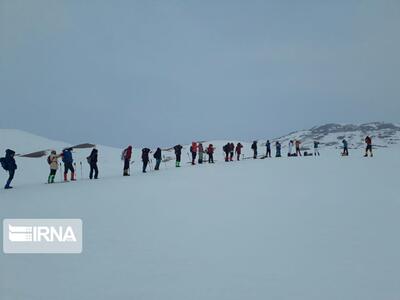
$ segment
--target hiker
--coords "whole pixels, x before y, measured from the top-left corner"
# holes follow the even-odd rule
[[[183,147],[179,144],[177,145],[175,145],[174,148],[176,159],[176,167],[180,167],[181,157],[181,151]]]
[[[281,157],[281,145],[279,141],[276,141],[275,145],[276,149],[276,157]]]
[[[236,151],[237,157],[237,161],[238,161],[240,160],[241,150],[243,147],[243,146],[239,141],[236,146],[235,153]]]
[[[198,163],[201,164],[203,163],[203,159],[204,151],[202,143],[199,143],[198,146]]]
[[[269,140],[267,140],[266,145],[266,157],[271,157],[271,145]]]
[[[256,159],[257,157],[257,141],[253,141],[252,146],[251,144],[251,148],[253,151],[253,158]]]
[[[347,156],[349,155],[348,148],[348,143],[344,138],[342,141],[343,145],[343,149],[342,156]]]
[[[160,165],[161,163],[162,157],[162,153],[161,148],[158,147],[153,156],[154,157],[156,161],[155,168],[153,169],[158,170],[159,170]]]
[[[235,153],[235,147],[234,143],[230,143],[229,146],[229,157],[230,161],[233,161],[234,151]]]
[[[98,168],[97,164],[98,160],[98,151],[95,147],[91,152],[89,156],[87,158],[88,164],[89,162],[90,168],[89,179],[93,179],[93,172],[94,174],[94,179],[98,179]]]
[[[364,157],[368,157],[368,152],[370,153],[370,157],[373,157],[372,148],[372,141],[371,137],[368,136],[365,138],[366,148]]]
[[[228,143],[223,146],[223,151],[225,154],[225,161],[228,162],[229,160],[230,144]]]
[[[301,142],[299,141],[301,140],[296,140],[295,142],[296,152],[296,156],[302,156],[300,149]]]
[[[207,149],[208,159],[208,163],[214,163],[213,155],[214,151],[214,148],[212,144],[209,144],[208,148]]]
[[[146,169],[149,162],[149,153],[151,153],[151,150],[148,148],[143,148],[142,151],[142,156],[141,156],[143,164],[142,172],[145,173],[146,173]]]
[[[58,158],[62,156],[63,155],[62,153],[57,155],[56,151],[54,150],[52,150],[50,155],[48,156],[47,161],[50,166],[50,173],[48,178],[48,182],[49,184],[54,183],[55,176],[58,169]]]
[[[319,150],[318,150],[320,142],[316,141],[313,142],[314,146],[314,156],[320,155]]]
[[[290,140],[289,142],[288,149],[288,155],[289,157],[292,156],[293,141],[294,140]]]
[[[62,160],[64,164],[64,181],[68,181],[67,179],[68,171],[71,171],[71,181],[75,181],[76,180],[75,175],[75,171],[73,165],[73,161],[72,152],[70,152],[74,149],[70,148],[67,148],[62,151]]]
[[[121,160],[123,160],[124,161],[123,176],[130,176],[130,162],[132,154],[132,146],[130,145],[125,149],[124,149],[121,156]]]
[[[191,164],[194,165],[195,165],[195,162],[197,153],[197,149],[198,147],[196,142],[192,142],[192,144],[190,148],[190,151],[192,156],[192,160]]]
[[[15,171],[17,168],[16,162],[14,158],[15,154],[15,151],[8,149],[5,152],[6,154],[4,158],[1,158],[1,164],[4,169],[9,172],[9,176],[4,187],[4,189],[9,189],[14,188],[10,185],[14,177],[15,173]]]

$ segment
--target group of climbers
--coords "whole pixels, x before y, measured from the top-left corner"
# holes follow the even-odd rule
[[[68,181],[68,173],[71,172],[70,181],[76,181],[76,175],[72,153],[73,148],[66,148],[59,154],[53,149],[47,159],[50,168],[50,172],[47,181],[49,184],[54,183],[55,178],[59,165],[58,159],[61,158],[64,165],[64,181]],[[208,163],[214,163],[214,157],[215,147],[210,143],[205,150],[202,143],[192,142],[190,149],[192,166],[196,164],[196,157],[198,157],[198,164],[204,163],[204,154],[208,154]],[[1,166],[7,171],[9,175],[4,189],[12,189],[11,183],[14,177],[17,166],[15,159],[15,152],[7,148],[5,157],[0,158]],[[238,162],[241,157],[243,145],[239,142],[236,146],[232,143],[228,143],[223,146],[224,157],[226,162],[232,161],[235,153]],[[97,165],[98,161],[98,150],[94,147],[89,155],[86,159],[90,167],[89,179],[98,179],[99,170]],[[123,176],[129,176],[132,154],[132,147],[130,144],[122,153],[121,158],[124,162],[123,172]],[[302,156],[300,140],[290,140],[288,146],[288,156]],[[145,173],[150,161],[149,157],[152,152],[149,148],[143,148],[141,157],[143,162],[142,172]],[[172,148],[175,153],[176,167],[180,167],[182,151],[183,147],[179,144]],[[156,162],[154,170],[159,170],[162,159],[162,149],[158,147],[153,156]],[[370,136],[367,136],[364,141],[366,143],[365,156],[373,157],[372,148],[372,140]],[[314,140],[313,144],[314,152],[310,153],[304,152],[303,156],[319,156],[319,146],[320,142]],[[271,158],[271,143],[268,139],[265,144],[266,148],[266,154],[260,158]],[[347,139],[342,140],[343,147],[342,156],[349,156]],[[253,153],[253,158],[257,159],[258,151],[257,141],[254,141],[251,146]],[[276,150],[275,157],[281,157],[281,145],[279,141],[275,141],[275,148]],[[296,152],[292,152],[294,146]]]
[[[58,160],[61,156],[61,159],[64,165],[64,182],[68,182],[68,172],[71,171],[70,180],[72,181],[76,181],[76,175],[72,153],[73,148],[65,148],[62,152],[58,154],[55,150],[52,150],[50,154],[47,158],[47,162],[50,168],[50,171],[47,182],[50,184],[54,183],[55,178],[57,171],[59,167],[59,162]],[[98,151],[95,147],[86,159],[90,167],[90,171],[89,176],[90,179],[98,179],[98,174],[99,172],[97,164],[98,158]]]

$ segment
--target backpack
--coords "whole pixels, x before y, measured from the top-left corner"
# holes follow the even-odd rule
[[[50,154],[47,158],[47,162],[50,166],[52,162],[51,160],[51,158]]]
[[[88,164],[91,164],[92,157],[90,156],[89,156],[85,159],[87,159]]]
[[[3,156],[1,159],[0,157],[0,162],[3,169],[7,171],[8,171],[8,166],[6,162],[6,160]]]

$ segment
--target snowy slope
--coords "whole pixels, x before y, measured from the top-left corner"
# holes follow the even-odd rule
[[[141,175],[139,163],[134,163],[132,177],[121,177],[122,164],[119,157],[121,150],[99,146],[102,178],[96,181],[82,180],[73,183],[49,185],[42,184],[47,177],[48,167],[45,159],[18,159],[19,167],[13,190],[0,190],[0,218],[81,218],[84,226],[83,254],[78,255],[0,255],[0,300],[27,299],[31,300],[64,299],[214,299],[218,300],[253,299],[333,299],[353,300],[398,299],[400,295],[400,241],[398,237],[400,206],[397,174],[400,167],[400,158],[397,147],[378,148],[373,159],[362,157],[363,149],[352,150],[349,157],[340,157],[335,149],[323,149],[321,157],[267,159],[225,163],[222,159],[221,148],[225,141],[215,141],[218,162],[214,165],[191,166],[185,162],[180,170],[173,167],[173,162],[163,165],[160,171]],[[20,136],[9,133],[6,146],[26,152],[49,148],[61,149],[67,144],[45,140],[20,132]],[[89,150],[78,150],[75,154],[78,160],[88,155]],[[0,150],[5,148],[5,136],[2,131]],[[5,178],[4,172],[0,172],[2,182]],[[246,155],[250,153],[246,143]],[[21,143],[20,138],[30,142]]]

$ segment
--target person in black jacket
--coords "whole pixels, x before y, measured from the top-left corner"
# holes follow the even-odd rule
[[[266,145],[266,157],[271,157],[271,145],[269,140],[267,140]]]
[[[223,151],[225,154],[225,161],[228,162],[229,160],[230,147],[230,143],[228,143],[223,146]]]
[[[229,160],[232,161],[233,161],[234,151],[235,153],[235,147],[234,143],[230,143],[229,146]]]
[[[4,165],[5,169],[9,172],[9,176],[5,186],[4,188],[7,189],[11,189],[12,187],[10,185],[14,177],[15,171],[17,168],[17,166],[14,158],[15,154],[16,153],[12,150],[8,149],[7,148],[6,153],[4,160]]]
[[[152,151],[148,148],[143,148],[142,150],[142,154],[143,170],[142,168],[143,173],[146,173],[146,169],[149,162],[149,153]]]
[[[157,149],[153,156],[154,157],[156,161],[155,168],[154,168],[155,170],[159,170],[160,165],[162,158],[162,153],[161,148],[157,148]]]
[[[175,146],[174,145],[174,149],[176,157],[176,167],[180,167],[181,157],[181,151],[183,147],[179,144]]]
[[[251,148],[253,151],[253,158],[256,159],[257,157],[257,141],[253,141],[252,146],[251,144]]]
[[[87,157],[88,162],[90,166],[90,171],[89,178],[92,179],[93,179],[93,172],[94,174],[94,179],[98,179],[98,169],[97,165],[98,159],[98,150],[95,148],[94,148],[91,153],[89,157]]]

